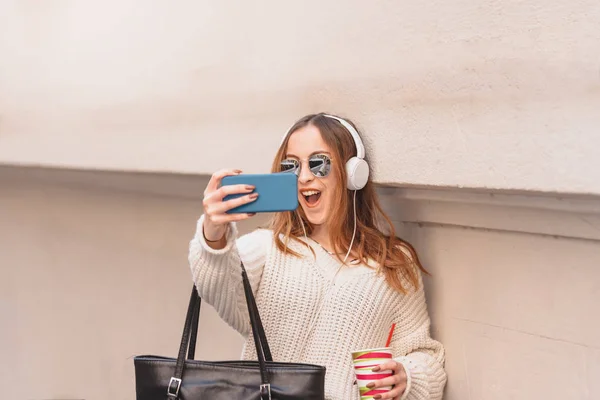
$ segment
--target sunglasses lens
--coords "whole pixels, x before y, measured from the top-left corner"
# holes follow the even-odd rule
[[[282,173],[283,172],[296,172],[298,168],[298,161],[293,159],[285,159],[287,160],[283,160],[280,164]]]
[[[315,176],[320,177],[324,177],[328,175],[331,169],[331,161],[329,157],[325,155],[314,155],[309,160],[309,167],[311,171]]]

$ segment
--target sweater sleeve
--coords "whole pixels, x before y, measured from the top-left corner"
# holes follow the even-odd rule
[[[397,325],[398,332],[391,344],[396,360],[404,366],[408,379],[406,389],[400,400],[441,400],[447,378],[444,368],[445,352],[443,345],[430,337],[430,319],[428,314],[422,280],[420,279],[419,289],[407,295],[400,308]]]
[[[197,222],[196,231],[189,245],[189,253],[188,257],[193,280],[200,296],[204,301],[213,306],[224,321],[245,337],[250,333],[250,323],[242,282],[240,261],[243,261],[252,288],[253,294],[257,293],[266,259],[272,235],[269,230],[260,229],[245,235],[237,239],[238,231],[235,223],[230,223],[226,235],[227,243],[224,249],[216,250],[209,247],[204,238],[203,231],[204,214]]]

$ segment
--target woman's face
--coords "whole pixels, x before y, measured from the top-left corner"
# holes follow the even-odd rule
[[[332,157],[331,149],[324,141],[318,128],[312,125],[308,125],[292,133],[289,139],[285,158],[298,160],[300,167],[298,175],[299,202],[309,222],[318,227],[325,223],[329,214],[334,208],[334,194],[338,184],[338,179],[334,173],[332,165],[318,167],[320,162],[326,163],[321,155]],[[316,176],[311,171],[308,159],[312,159],[311,165],[314,171],[319,175],[326,173],[326,176]],[[339,161],[334,159],[332,163]]]

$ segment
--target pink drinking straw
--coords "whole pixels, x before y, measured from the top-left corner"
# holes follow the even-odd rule
[[[393,323],[390,330],[387,341],[385,347],[389,347],[394,332],[395,326],[397,324]]]

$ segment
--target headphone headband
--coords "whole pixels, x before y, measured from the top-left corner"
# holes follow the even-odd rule
[[[357,150],[357,157],[364,160],[365,154],[365,149],[359,134],[355,128],[347,121],[342,118],[333,115],[323,114],[323,116],[336,120],[344,126],[354,139]]]
[[[359,134],[355,128],[347,121],[342,118],[332,115],[326,114],[322,114],[322,116],[338,121],[350,134],[353,138],[357,151],[357,157],[360,159],[364,159],[365,155],[365,149],[362,141]],[[280,146],[284,142],[288,135],[289,135],[290,131],[288,130],[282,139]]]

